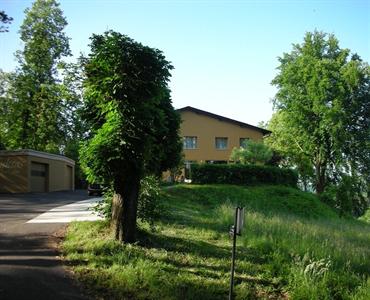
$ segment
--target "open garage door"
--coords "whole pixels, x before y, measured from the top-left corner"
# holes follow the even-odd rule
[[[31,188],[31,192],[47,192],[48,190],[48,175],[48,165],[46,164],[31,162],[31,176],[30,180]]]

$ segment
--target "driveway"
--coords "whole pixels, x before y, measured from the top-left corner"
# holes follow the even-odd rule
[[[86,191],[78,191],[74,192],[63,192],[5,195],[0,195],[0,299],[50,299],[54,300],[69,299],[91,299],[82,293],[81,288],[77,286],[64,269],[58,255],[56,244],[60,239],[60,233],[71,219],[91,220],[95,219],[87,209],[95,199],[88,197]]]

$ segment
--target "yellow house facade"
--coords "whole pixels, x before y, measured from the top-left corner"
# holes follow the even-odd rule
[[[247,140],[262,141],[264,136],[272,133],[265,129],[205,111],[188,106],[177,110],[180,113],[182,121],[180,130],[180,134],[183,140],[183,151],[186,168],[192,163],[228,163],[233,147],[241,147]]]

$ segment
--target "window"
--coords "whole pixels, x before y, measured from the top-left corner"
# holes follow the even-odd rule
[[[185,136],[183,140],[183,145],[184,149],[197,149],[197,137],[193,136]]]
[[[247,144],[250,139],[251,138],[240,138],[240,147],[245,148],[247,147]]]
[[[227,149],[228,143],[228,138],[226,137],[216,137],[215,140],[215,145],[216,149],[222,150]]]

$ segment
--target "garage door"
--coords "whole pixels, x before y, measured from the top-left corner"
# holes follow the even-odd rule
[[[68,190],[73,190],[73,176],[72,167],[67,165],[66,167],[67,173],[67,178]]]
[[[34,162],[31,162],[31,178],[30,182],[31,186],[31,192],[46,192],[48,191],[47,186],[47,177],[48,165]]]

